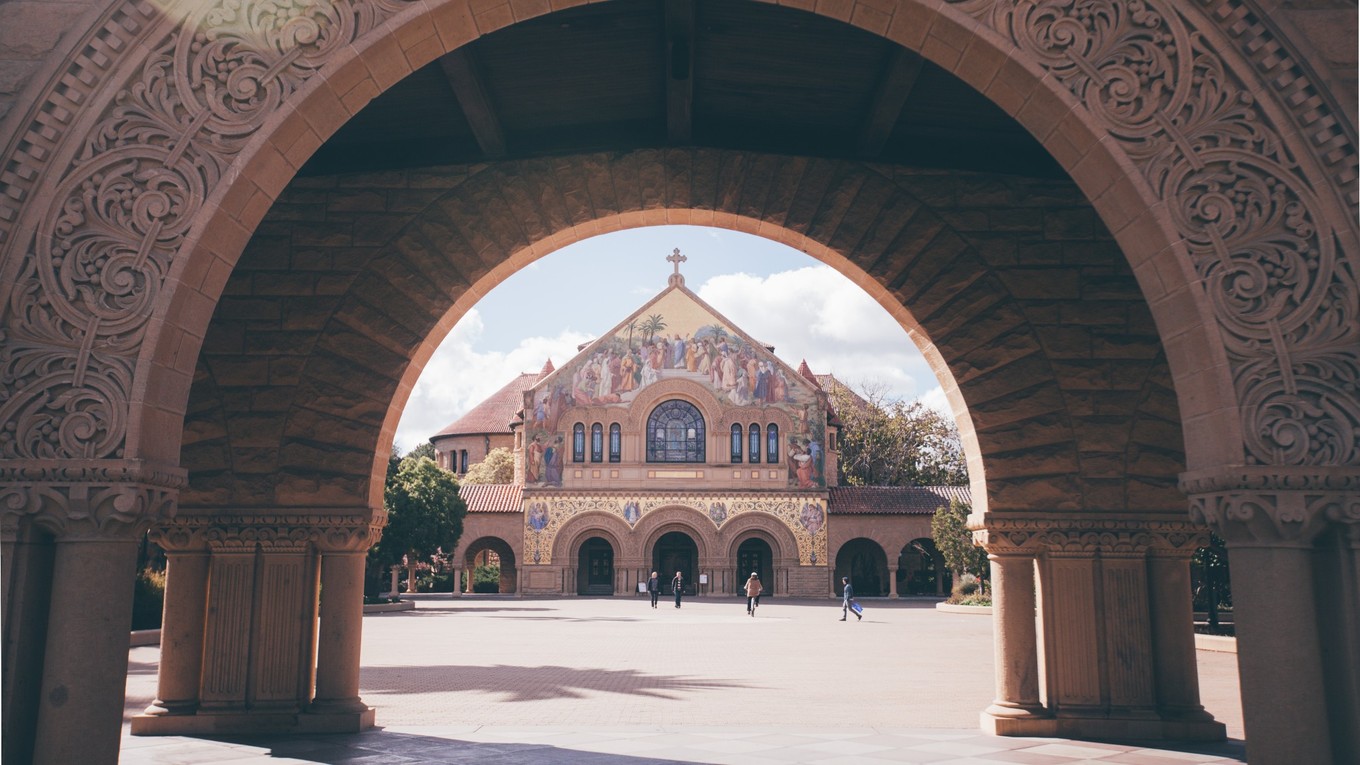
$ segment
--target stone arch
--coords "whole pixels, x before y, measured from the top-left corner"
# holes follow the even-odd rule
[[[517,591],[518,573],[518,564],[513,545],[496,536],[482,536],[467,544],[462,551],[462,564],[470,579],[477,564],[476,560],[482,552],[491,551],[498,555],[500,562],[500,581],[498,593],[513,593]],[[468,592],[473,590],[470,582]]]
[[[629,549],[627,542],[630,537],[630,529],[623,519],[615,515],[599,511],[588,511],[575,516],[564,523],[557,533],[552,548],[552,561],[554,565],[574,566],[577,554],[581,546],[587,539],[597,536],[604,538],[614,548],[616,559],[625,557]]]
[[[721,539],[725,544],[725,551],[728,559],[735,560],[738,547],[748,539],[757,537],[767,541],[775,555],[776,565],[798,561],[798,548],[797,541],[790,530],[777,519],[760,513],[743,513],[732,517],[724,523],[721,529]]]
[[[1355,488],[1357,393],[1334,382],[1356,378],[1354,267],[1345,260],[1357,247],[1354,122],[1252,0],[1221,0],[1212,9],[1153,2],[1156,13],[1116,14],[1108,25],[1081,26],[1068,48],[1040,44],[1058,18],[1016,19],[1005,4],[900,1],[830,4],[816,11],[875,32],[920,53],[987,95],[1034,133],[1085,192],[1125,252],[1163,341],[1182,420],[1193,514],[1246,545],[1306,546],[1322,528],[1353,519],[1348,498]],[[301,162],[352,113],[417,65],[536,11],[476,12],[463,0],[406,6],[383,3],[339,6],[347,24],[330,24],[326,6],[314,7],[316,30],[258,52],[278,67],[276,77],[220,115],[192,99],[194,88],[146,88],[173,95],[162,103],[120,101],[129,83],[166,77],[204,78],[187,51],[211,3],[164,9],[153,4],[111,3],[86,34],[76,32],[29,91],[32,106],[15,112],[3,170],[10,190],[0,211],[4,328],[10,351],[3,361],[9,396],[1,415],[24,431],[0,444],[4,457],[8,513],[71,533],[116,534],[172,514],[183,476],[178,464],[191,382],[210,316],[250,234]],[[90,292],[64,291],[60,262],[86,245],[66,238],[67,213],[98,194],[136,191],[147,198],[134,215],[98,233],[100,250],[133,254],[90,269],[66,268]],[[367,476],[306,504],[363,515],[377,508],[378,458]],[[409,384],[385,401],[358,400],[353,409],[391,433]],[[293,476],[256,488],[272,507],[308,498],[308,482]],[[408,358],[404,373],[415,374],[451,323],[448,314]],[[134,151],[107,137],[144,127],[164,138]],[[1158,93],[1142,90],[1124,63],[1130,56],[1158,74]],[[253,19],[234,32],[247,49],[275,39]],[[974,495],[1005,508],[1006,486],[975,486]],[[136,164],[131,189],[118,188],[109,167]],[[1309,591],[1307,567],[1295,560],[1288,583]],[[282,462],[309,460],[306,444],[293,444]],[[572,238],[552,235],[531,244],[549,249]],[[1290,645],[1261,648],[1257,656],[1287,655]],[[94,305],[66,300],[69,294],[95,295]],[[1324,719],[1319,710],[1300,710],[1298,719]],[[957,409],[968,398],[956,388],[949,394]],[[987,542],[1002,550],[1001,525]],[[527,246],[506,258],[533,259]],[[482,263],[473,279],[498,267]]]
[[[684,532],[694,541],[698,549],[699,561],[707,561],[715,548],[716,533],[711,520],[692,508],[680,506],[670,506],[656,509],[646,513],[638,522],[634,528],[634,539],[638,542],[635,551],[638,560],[650,560],[649,554],[659,539],[667,533],[674,531]]]
[[[858,596],[876,596],[887,595],[890,590],[887,553],[878,541],[869,537],[856,537],[843,543],[831,554],[834,561],[833,578],[837,590],[842,577],[850,576],[854,591]]]

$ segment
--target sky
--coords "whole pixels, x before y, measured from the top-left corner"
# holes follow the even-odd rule
[[[939,383],[900,325],[866,293],[828,265],[783,244],[740,232],[699,226],[657,226],[613,232],[569,245],[534,262],[498,285],[456,324],[427,364],[410,397],[396,432],[396,445],[404,453],[423,442],[523,372],[538,372],[548,358],[558,368],[577,353],[577,347],[603,335],[666,287],[674,266],[665,259],[677,247],[687,259],[680,267],[688,288],[760,343],[775,346],[775,355],[795,369],[805,359],[816,374],[830,373],[857,389],[868,383],[882,388],[891,399],[916,400],[948,413]]]

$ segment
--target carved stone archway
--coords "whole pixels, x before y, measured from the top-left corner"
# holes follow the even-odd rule
[[[985,1],[861,0],[814,10],[875,32],[921,54],[984,93],[1036,135],[1083,190],[1127,256],[1154,319],[1179,402],[1192,513],[1225,535],[1243,569],[1274,574],[1272,581],[1238,581],[1245,716],[1255,751],[1322,762],[1356,753],[1357,651],[1327,679],[1317,661],[1281,662],[1280,657],[1318,657],[1322,643],[1346,645],[1357,621],[1356,606],[1319,625],[1320,586],[1314,568],[1355,588],[1360,411],[1354,122],[1254,2],[1097,4],[1094,11]],[[184,476],[180,463],[184,417],[205,330],[250,233],[303,161],[345,120],[398,78],[471,39],[548,9],[546,5],[356,1],[314,5],[299,16],[268,7],[248,16],[229,3],[115,3],[46,63],[25,104],[8,118],[0,214],[4,400],[0,404],[6,582],[31,581],[48,567],[58,594],[82,580],[88,541],[103,542],[109,571],[128,566],[130,541],[140,530],[173,514]],[[121,680],[100,657],[117,642],[121,594],[86,591],[112,608],[108,619],[82,629],[83,600],[53,596],[48,637],[13,641],[19,656],[46,656],[44,669],[20,692],[6,676],[6,698],[62,698],[42,706],[33,724],[44,758],[57,761],[115,749]],[[1070,521],[1063,516],[1002,517],[994,513],[974,518],[998,565],[1002,615],[1031,607],[1035,557],[1070,576],[1090,576],[1100,555],[1179,556],[1180,527],[1157,525],[1150,543],[1137,520]],[[339,528],[381,525],[379,490],[386,447],[378,446],[367,477],[281,521],[279,496],[250,510],[243,535],[262,539],[278,528],[310,529],[313,516]],[[562,228],[514,249],[473,276],[506,273],[582,234]],[[343,690],[357,680],[357,654],[344,639],[350,615],[329,616],[323,602],[321,621],[343,645],[337,706],[358,702]],[[1020,673],[999,685],[999,710],[1018,720],[1028,715],[1029,681]],[[326,570],[325,545],[314,540],[296,554],[322,558],[320,577],[334,593],[348,588],[349,564]],[[1013,658],[1033,637],[1003,630],[997,651]],[[33,530],[56,533],[50,560],[25,543]],[[1280,685],[1306,689],[1284,712],[1271,704]],[[467,292],[429,337],[440,336],[475,297]],[[404,375],[412,379],[434,347],[427,341],[411,355]],[[390,432],[410,384],[389,399],[383,427]],[[1157,586],[1170,594],[1179,569],[1167,563]],[[818,239],[782,226],[774,235],[801,244]],[[1175,661],[1177,639],[1168,637],[1156,660]],[[284,487],[284,498],[306,496],[306,483]],[[31,613],[11,596],[6,614]],[[80,742],[57,732],[87,730]],[[878,296],[891,289],[864,282]]]

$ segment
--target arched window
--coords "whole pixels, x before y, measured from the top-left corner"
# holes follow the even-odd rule
[[[621,432],[619,423],[612,423],[609,429],[609,462],[614,463],[620,462],[621,457]]]
[[[656,407],[648,418],[647,429],[647,462],[705,462],[705,434],[704,421],[698,409],[690,403],[679,400],[669,400]]]
[[[584,462],[585,458],[585,432],[583,423],[575,423],[573,430],[573,462]]]
[[[777,463],[779,460],[779,430],[776,424],[772,423],[767,426],[766,451],[766,461],[769,463]]]
[[[742,463],[742,458],[744,431],[743,427],[739,424],[733,424],[731,428],[731,462],[738,464]]]
[[[749,428],[748,449],[748,459],[751,464],[759,463],[760,459],[760,451],[761,431],[758,424],[752,423]]]
[[[591,462],[601,462],[603,459],[603,431],[601,423],[594,423],[591,428]]]
[[[468,454],[467,450],[461,450],[460,454],[461,460],[461,466],[458,472],[465,475],[468,470]]]

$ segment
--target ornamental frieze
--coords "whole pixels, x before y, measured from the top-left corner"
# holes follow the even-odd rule
[[[316,550],[323,553],[365,552],[381,538],[383,522],[365,515],[339,514],[285,514],[239,515],[226,514],[209,516],[183,515],[158,525],[151,530],[151,540],[169,551],[210,549],[219,552],[250,552],[258,547],[273,552]]]
[[[985,520],[985,527],[973,530],[973,541],[991,554],[1037,556],[1044,555],[1088,557],[1092,556],[1191,555],[1195,549],[1209,544],[1209,532],[1204,526],[1180,518],[1113,518],[1085,517],[1073,514],[1007,518],[1000,514],[989,514]]]
[[[620,518],[631,530],[649,514],[664,508],[688,508],[719,530],[737,516],[758,513],[773,517],[785,526],[796,539],[800,566],[827,566],[826,498],[822,496],[770,495],[765,496],[680,494],[650,495],[558,495],[544,493],[527,495],[523,500],[524,526],[524,548],[527,565],[548,565],[552,563],[552,551],[559,531],[571,520],[585,513],[599,512]]]

